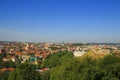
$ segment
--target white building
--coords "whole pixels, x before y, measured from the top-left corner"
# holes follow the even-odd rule
[[[74,51],[73,54],[75,57],[79,57],[85,54],[86,52],[84,50],[80,51],[76,50],[78,51]]]

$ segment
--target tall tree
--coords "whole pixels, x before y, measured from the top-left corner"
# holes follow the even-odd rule
[[[17,66],[17,67],[14,71],[10,73],[9,80],[41,80],[40,76],[40,72],[39,74],[35,69],[35,66],[34,65],[25,63],[26,64],[21,64]]]

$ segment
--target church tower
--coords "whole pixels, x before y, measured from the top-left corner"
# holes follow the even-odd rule
[[[26,45],[25,50],[28,50],[29,46],[29,44],[27,42]]]

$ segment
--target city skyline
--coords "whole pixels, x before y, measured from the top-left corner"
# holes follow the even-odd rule
[[[120,35],[119,37],[120,31],[120,4],[119,6],[120,2],[119,0],[1,0],[0,3],[0,12],[1,10],[0,17],[0,40],[11,41],[20,41],[47,42],[59,42],[63,41],[68,42],[110,42],[115,42],[119,43],[120,41]]]

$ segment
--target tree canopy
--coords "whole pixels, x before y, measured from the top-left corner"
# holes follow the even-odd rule
[[[79,58],[73,57],[73,56],[72,52],[64,51],[59,51],[61,52],[54,53],[50,55],[50,56],[45,59],[44,60],[40,66],[39,64],[39,68],[50,68],[50,70],[40,73],[39,74],[36,70],[36,66],[32,64],[29,63],[19,64],[15,67],[15,71],[14,69],[10,74],[2,73],[0,73],[0,79],[3,80],[1,79],[8,80],[4,78],[9,75],[9,77],[8,79],[11,80],[119,80],[120,78],[120,58],[114,55],[108,55],[104,57],[100,58],[92,58],[91,56],[77,57]],[[1,63],[1,65],[4,64],[4,66],[9,67],[15,65],[11,62],[7,63],[9,64],[3,63]],[[6,75],[4,76],[3,76],[1,75]],[[7,65],[10,64],[12,65]]]
[[[39,74],[35,69],[35,66],[34,65],[25,63],[26,64],[21,64],[17,66],[15,70],[10,73],[9,80],[41,80],[40,76],[40,72]]]
[[[66,64],[56,67],[51,70],[50,76],[50,80],[119,80],[120,78],[120,60],[119,58],[115,56],[110,55],[108,56],[107,56],[102,59],[93,59],[89,57],[87,57],[83,59],[75,58],[77,59],[73,58],[72,60],[66,62]]]

